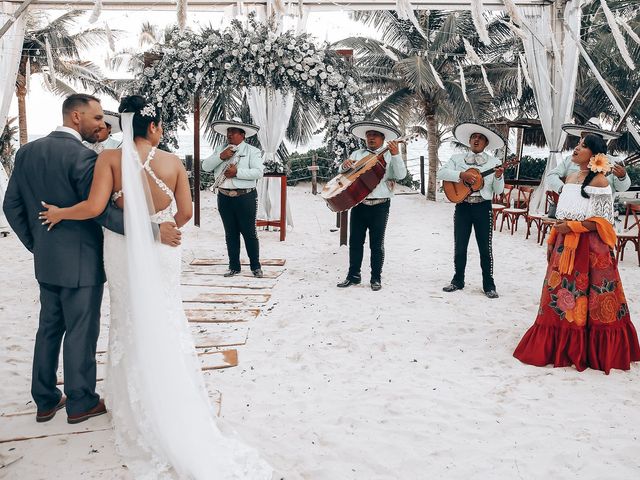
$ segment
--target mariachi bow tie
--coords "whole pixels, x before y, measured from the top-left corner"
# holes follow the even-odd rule
[[[465,162],[469,165],[476,165],[480,166],[484,165],[487,161],[487,159],[485,159],[483,155],[479,154],[470,154],[465,158]]]

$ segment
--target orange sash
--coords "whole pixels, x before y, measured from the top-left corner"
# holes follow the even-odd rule
[[[566,221],[567,224],[572,231],[565,235],[563,243],[564,248],[560,258],[559,268],[559,272],[563,274],[568,274],[572,273],[574,266],[575,254],[580,238],[581,233],[590,231],[583,226],[581,221]],[[590,217],[584,221],[591,221],[596,224],[597,232],[601,240],[612,249],[615,247],[617,236],[612,224],[602,217]],[[558,232],[554,227],[551,232],[548,241],[550,245],[554,245]]]

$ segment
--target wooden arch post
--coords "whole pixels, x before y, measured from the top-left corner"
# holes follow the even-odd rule
[[[349,212],[347,209],[346,211],[340,212],[336,214],[337,216],[336,223],[340,230],[339,241],[339,246],[347,245],[348,241],[348,234]],[[335,53],[344,57],[351,63],[353,63],[353,49],[338,49]],[[347,156],[348,154],[351,152],[347,152]]]
[[[200,228],[200,92],[199,90],[194,93],[194,141],[193,180],[194,190],[193,194],[194,208],[194,225]]]

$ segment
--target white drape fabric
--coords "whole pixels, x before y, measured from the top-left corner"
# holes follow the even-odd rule
[[[3,87],[3,92],[0,98],[0,133],[3,131],[6,125],[8,114],[15,90],[15,85],[24,37],[25,27],[25,14],[16,20],[5,34],[0,39],[0,83]],[[0,25],[4,25],[8,19],[10,19],[18,6],[7,2],[1,2],[0,7]],[[2,205],[8,181],[8,175],[4,168],[0,165],[0,206]],[[0,229],[5,230],[9,228],[8,223],[0,207]]]
[[[263,163],[271,162],[276,159],[276,152],[284,138],[293,107],[294,96],[292,92],[285,94],[279,91],[268,90],[264,87],[250,87],[248,91],[247,98],[251,114],[255,122],[260,128],[258,135],[263,151]],[[280,179],[266,177],[257,181],[258,205],[258,220],[278,220],[280,216]],[[288,201],[286,207],[287,225],[294,226],[290,207]]]
[[[25,32],[25,19],[26,15],[24,12],[20,18],[16,20],[5,34],[0,39],[0,83],[3,87],[3,92],[1,97],[0,112],[0,132],[3,131],[6,124],[8,113],[13,97],[15,90],[15,85]],[[17,6],[6,2],[1,2],[0,25],[4,25],[6,21],[10,18],[17,8]]]
[[[557,28],[561,35],[556,39],[552,24],[556,21],[552,17],[556,9],[550,7],[528,7],[521,10],[526,26],[527,36],[523,41],[527,63],[537,106],[539,116],[547,143],[551,152],[547,164],[547,171],[555,167],[561,159],[561,150],[566,138],[566,133],[561,129],[561,125],[572,120],[579,57],[577,44],[567,30],[569,28],[580,30],[581,0],[568,0],[564,10],[564,22],[558,21]],[[547,189],[544,175],[542,181],[532,198],[533,210],[539,210],[544,199],[544,193]]]
[[[9,229],[8,222],[2,210],[2,206],[4,202],[4,198],[6,190],[8,183],[8,176],[4,167],[5,166],[0,165],[0,231],[4,231]]]

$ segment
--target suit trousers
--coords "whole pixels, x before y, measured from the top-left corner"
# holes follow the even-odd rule
[[[380,204],[369,206],[361,203],[351,210],[349,249],[349,267],[348,278],[357,280],[361,280],[361,266],[364,254],[364,246],[367,230],[369,234],[369,244],[371,252],[371,281],[381,281],[381,274],[384,261],[384,238],[389,215],[390,200]]]
[[[467,251],[472,229],[474,230],[479,252],[483,279],[483,291],[495,290],[495,285],[493,277],[492,237],[493,227],[492,204],[489,200],[476,203],[463,202],[455,206],[454,223],[454,231],[455,249],[454,258],[455,274],[451,283],[464,288],[465,280],[465,272],[467,260]]]
[[[100,327],[100,311],[103,293],[103,284],[76,288],[69,288],[40,283],[40,301],[41,305],[38,330],[35,343],[31,392],[39,412],[53,409],[60,399],[62,394],[56,385],[59,354],[62,345],[63,352],[64,391],[67,397],[66,408],[69,415],[86,412],[97,405],[100,396],[96,394],[96,350]]]
[[[239,271],[241,270],[240,257],[240,236],[242,235],[249,259],[251,271],[261,268],[259,257],[259,242],[256,229],[257,207],[257,190],[245,194],[233,197],[218,193],[217,198],[218,209],[223,223],[229,262],[229,269]]]

